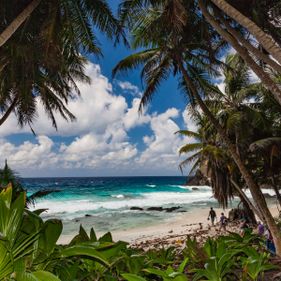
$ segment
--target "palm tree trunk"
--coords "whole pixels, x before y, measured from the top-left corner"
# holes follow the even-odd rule
[[[270,36],[266,33],[250,19],[241,13],[231,5],[224,0],[210,0],[226,14],[229,16],[242,26],[246,28],[257,40],[269,54],[271,54],[273,58],[275,58],[281,65],[281,49],[271,36]]]
[[[265,63],[272,67],[272,69],[281,74],[281,65],[280,65],[273,60],[267,55],[258,49],[256,48],[249,42],[237,31],[233,28],[231,26],[228,22],[228,21],[223,18],[224,17],[219,17],[220,21],[223,23],[226,28],[227,31],[235,38],[247,49],[257,58],[261,60]]]
[[[271,176],[272,185],[276,195],[277,199],[278,202],[281,207],[281,195],[278,187],[277,186],[274,176]]]
[[[0,119],[0,126],[5,122],[14,109],[17,103],[18,99],[17,96],[10,105],[6,112],[4,114]]]
[[[219,23],[210,15],[205,6],[203,0],[199,0],[198,3],[203,15],[206,19],[213,27],[228,43],[232,45],[232,46],[239,54],[248,65],[256,74],[260,79],[265,86],[270,90],[279,104],[281,105],[281,91],[274,81],[271,79],[267,73],[263,71],[263,70],[251,57],[248,53],[247,49],[240,45],[236,39],[229,33],[221,27]]]
[[[244,164],[236,152],[236,148],[230,140],[226,133],[224,129],[220,124],[215,117],[211,112],[203,101],[195,86],[189,76],[180,58],[177,58],[178,67],[182,74],[185,82],[187,86],[191,93],[197,101],[201,109],[204,113],[207,116],[218,132],[221,138],[227,147],[229,152],[232,157],[251,192],[252,196],[265,219],[273,238],[276,247],[276,251],[279,256],[281,256],[281,235],[280,231],[277,226],[273,217],[268,208],[267,204],[259,186],[255,182]]]
[[[255,214],[250,207],[250,206],[243,196],[239,195],[241,196],[239,196],[241,201],[243,205],[244,212],[246,220],[252,224],[255,225],[257,224],[257,220],[256,219]]]
[[[31,14],[39,4],[41,0],[32,0],[25,8],[6,28],[0,35],[0,47],[4,45],[7,41]]]
[[[244,192],[236,182],[232,179],[230,179],[232,184],[235,188],[239,194],[240,196],[241,201],[245,202],[243,201],[248,202],[247,203],[249,207],[259,218],[261,220],[265,223],[265,220],[262,214],[252,203],[248,198]],[[243,200],[242,199],[243,196]]]

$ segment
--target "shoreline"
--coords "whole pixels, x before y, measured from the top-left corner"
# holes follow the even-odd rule
[[[217,227],[209,227],[210,223],[207,219],[209,212],[209,208],[197,208],[189,211],[185,213],[178,213],[178,215],[155,224],[148,226],[129,228],[123,230],[111,231],[112,236],[114,241],[122,240],[127,242],[133,245],[137,244],[141,244],[149,240],[161,239],[165,237],[172,236],[179,237],[177,236],[193,235],[201,231],[208,231],[209,236],[217,236]],[[77,232],[73,234],[68,234],[62,235],[58,241],[59,244],[65,244],[69,243],[74,236],[78,233],[78,225],[77,227]],[[218,218],[222,212],[227,216],[230,209],[215,208],[216,213]],[[270,206],[270,210],[274,217],[279,215],[277,207],[272,205]],[[105,232],[97,232],[98,237],[102,236]],[[202,223],[202,230],[200,227],[199,223]]]

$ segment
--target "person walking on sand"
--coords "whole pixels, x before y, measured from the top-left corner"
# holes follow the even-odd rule
[[[214,226],[214,222],[216,217],[216,213],[213,209],[213,207],[211,207],[209,213],[208,220],[211,219],[212,226]]]
[[[221,213],[220,220],[220,226],[219,230],[220,232],[222,228],[225,232],[226,231],[226,227],[227,219],[224,214],[225,213]]]
[[[258,234],[259,236],[263,236],[265,232],[265,228],[263,224],[259,221],[258,222],[258,228],[257,226]]]

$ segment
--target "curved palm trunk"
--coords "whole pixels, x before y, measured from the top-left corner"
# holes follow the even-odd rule
[[[260,79],[265,86],[270,90],[277,101],[281,106],[281,91],[274,81],[273,81],[267,73],[263,71],[263,70],[251,57],[248,53],[247,49],[240,45],[236,39],[229,33],[221,27],[219,23],[210,15],[205,6],[203,1],[199,0],[198,3],[203,15],[206,19],[213,27],[228,43],[232,45],[232,46],[239,54],[248,65],[255,73]]]
[[[241,201],[243,205],[243,207],[246,217],[247,221],[254,225],[258,224],[256,219],[255,214],[252,210],[250,206],[243,196],[239,195],[241,196],[239,196]]]
[[[276,183],[275,178],[273,175],[271,178],[273,188],[275,192],[277,199],[278,202],[281,207],[281,195],[278,187]]]
[[[6,43],[7,41],[15,32],[22,24],[31,14],[39,4],[41,0],[32,0],[20,14],[12,21],[9,25],[0,35],[0,47]]]
[[[258,207],[265,219],[271,233],[273,237],[276,248],[277,254],[281,256],[281,234],[277,226],[273,217],[268,208],[267,204],[263,195],[258,185],[256,184],[251,175],[242,161],[236,151],[236,147],[232,143],[228,137],[223,127],[219,123],[203,101],[200,96],[195,86],[189,76],[181,60],[177,59],[178,66],[183,76],[185,82],[190,91],[197,101],[201,109],[204,113],[209,119],[212,123],[218,132],[221,138],[227,147],[228,150],[240,171],[240,172],[244,179],[251,192],[252,196]]]
[[[247,49],[257,58],[261,60],[265,63],[272,67],[272,69],[281,74],[281,66],[264,53],[258,49],[256,48],[250,43],[237,31],[233,28],[231,26],[223,17],[219,17],[221,22],[224,24],[228,32],[235,38]]]
[[[239,196],[242,202],[246,202],[246,203],[252,211],[254,213],[258,216],[260,220],[262,220],[265,224],[266,222],[262,214],[252,203],[248,198],[244,192],[236,182],[232,179],[231,178],[231,182],[232,184],[235,188],[239,194]]]
[[[0,126],[5,122],[14,109],[16,105],[18,98],[15,98],[7,110],[4,114],[0,119]]]
[[[224,0],[210,0],[226,14],[236,21],[238,23],[247,29],[257,40],[269,54],[271,54],[281,65],[281,49],[271,36],[270,36],[266,33],[250,19],[241,13],[231,5]]]

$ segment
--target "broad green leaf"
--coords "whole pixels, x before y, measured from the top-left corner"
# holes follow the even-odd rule
[[[148,269],[144,269],[143,271],[148,273],[151,274],[152,274],[163,277],[164,278],[168,277],[168,274],[164,271],[154,268],[146,268]]]
[[[148,281],[142,277],[135,274],[125,273],[123,274],[122,275],[122,276],[125,280],[130,281]]]
[[[109,264],[105,256],[92,247],[88,246],[80,245],[74,245],[61,251],[61,257],[65,257],[82,256],[88,258],[92,258],[95,260],[96,260],[104,265],[109,266]]]
[[[56,243],[60,236],[62,231],[63,226],[61,220],[56,219],[52,219],[46,221],[43,226],[42,229],[40,237],[39,246],[44,253],[48,255],[51,253],[56,245]]]
[[[98,241],[103,242],[113,242],[112,236],[110,232],[108,232],[105,234],[101,237],[100,237]]]
[[[46,271],[35,271],[37,272],[33,272],[33,274],[38,280],[39,281],[61,281],[60,279],[51,273]]]

